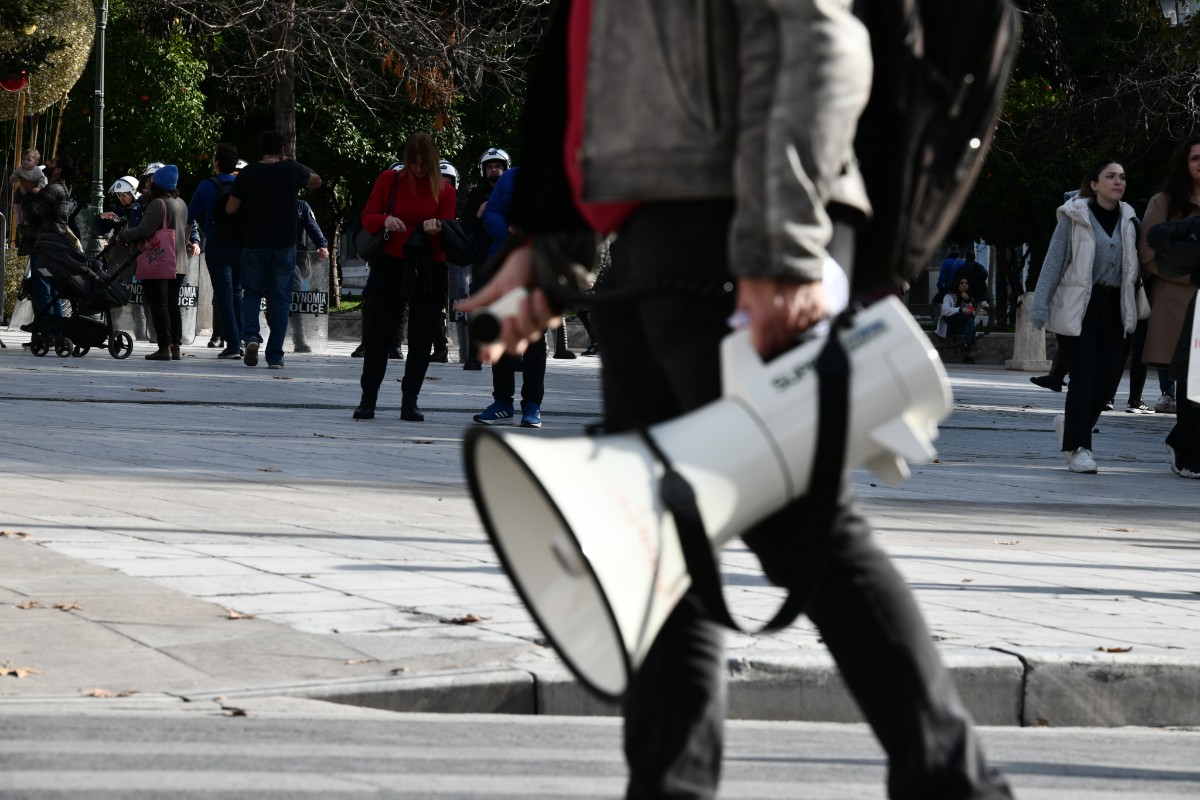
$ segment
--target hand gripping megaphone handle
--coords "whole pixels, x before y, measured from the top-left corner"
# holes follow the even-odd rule
[[[830,334],[816,363],[819,426],[813,456],[814,467],[807,497],[816,498],[816,507],[805,532],[816,555],[809,563],[817,565],[814,571],[795,570],[797,584],[787,587],[788,595],[774,616],[758,632],[767,632],[787,627],[806,609],[828,560],[835,518],[841,493],[850,398],[850,362],[837,331]],[[641,428],[638,432],[665,471],[660,484],[662,502],[672,515],[693,589],[713,620],[734,630],[745,632],[733,618],[724,599],[720,570],[691,485],[675,468],[647,430]]]
[[[519,309],[521,301],[529,295],[525,287],[518,287],[502,295],[496,302],[470,313],[469,324],[469,331],[472,340],[484,344],[491,344],[499,339],[504,318],[515,315]]]

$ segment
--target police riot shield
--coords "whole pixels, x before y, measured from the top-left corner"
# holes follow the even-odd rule
[[[196,337],[200,271],[202,267],[199,255],[188,257],[188,272],[183,277],[183,281],[177,299],[180,309],[182,325],[181,338],[182,344],[189,345],[193,343]]]
[[[293,274],[291,309],[289,320],[289,333],[293,343],[293,350],[297,353],[310,352],[325,353],[328,341],[328,322],[330,282],[330,259],[318,259],[315,251],[303,249],[297,251],[296,268]]]
[[[283,347],[285,352],[304,353],[325,353],[328,341],[329,283],[329,259],[318,260],[314,251],[297,249],[295,266],[293,271],[291,301],[287,333],[291,348],[285,340]],[[268,339],[270,330],[266,296],[260,301],[259,312],[260,335],[264,342]]]
[[[125,331],[136,341],[155,341],[142,296],[142,286],[134,277],[134,257],[126,244],[113,244],[105,256],[107,269],[119,271],[118,281],[129,291],[129,300],[126,305],[112,310],[113,325],[116,330]]]

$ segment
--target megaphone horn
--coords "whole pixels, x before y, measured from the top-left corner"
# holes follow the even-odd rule
[[[464,450],[469,485],[484,526],[504,566],[537,623],[581,682],[603,697],[619,698],[690,581],[674,520],[659,491],[664,462],[638,433],[546,439],[478,426],[467,433]],[[723,397],[695,411],[648,429],[654,443],[694,489],[696,505],[714,551],[808,491],[818,427],[816,363],[825,342],[816,338],[764,364],[752,347],[747,331],[737,331],[722,342]],[[891,484],[907,477],[906,461],[925,463],[935,456],[931,441],[952,405],[947,377],[934,348],[898,299],[891,297],[853,315],[848,328],[836,330],[850,361],[850,399],[844,462],[848,469],[865,464]]]

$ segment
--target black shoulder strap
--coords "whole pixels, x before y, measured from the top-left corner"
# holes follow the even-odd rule
[[[841,491],[848,420],[850,368],[848,357],[837,333],[837,324],[816,362],[818,385],[818,432],[808,495],[821,500],[807,532],[817,557],[817,570],[807,572],[813,576],[810,586],[789,585],[787,599],[774,616],[759,632],[774,630],[790,625],[806,608],[824,571]],[[674,467],[646,429],[642,428],[639,433],[666,470],[660,486],[662,500],[674,519],[694,591],[701,600],[712,619],[735,630],[743,630],[732,617],[724,600],[719,567],[697,506],[693,488]],[[796,570],[798,576],[806,571]]]

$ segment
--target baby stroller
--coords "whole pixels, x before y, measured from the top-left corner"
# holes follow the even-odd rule
[[[77,250],[71,239],[53,234],[42,234],[33,246],[37,256],[35,268],[51,287],[51,301],[43,308],[34,308],[34,320],[20,328],[34,334],[30,352],[39,357],[47,354],[52,346],[58,357],[83,356],[93,347],[106,347],[113,358],[126,359],[133,350],[132,336],[116,329],[113,324],[112,309],[121,307],[129,301],[129,292],[118,280],[134,261],[133,257],[110,271],[103,259],[108,249],[97,259],[88,258]],[[54,300],[70,300],[70,316],[60,316],[53,312]]]

